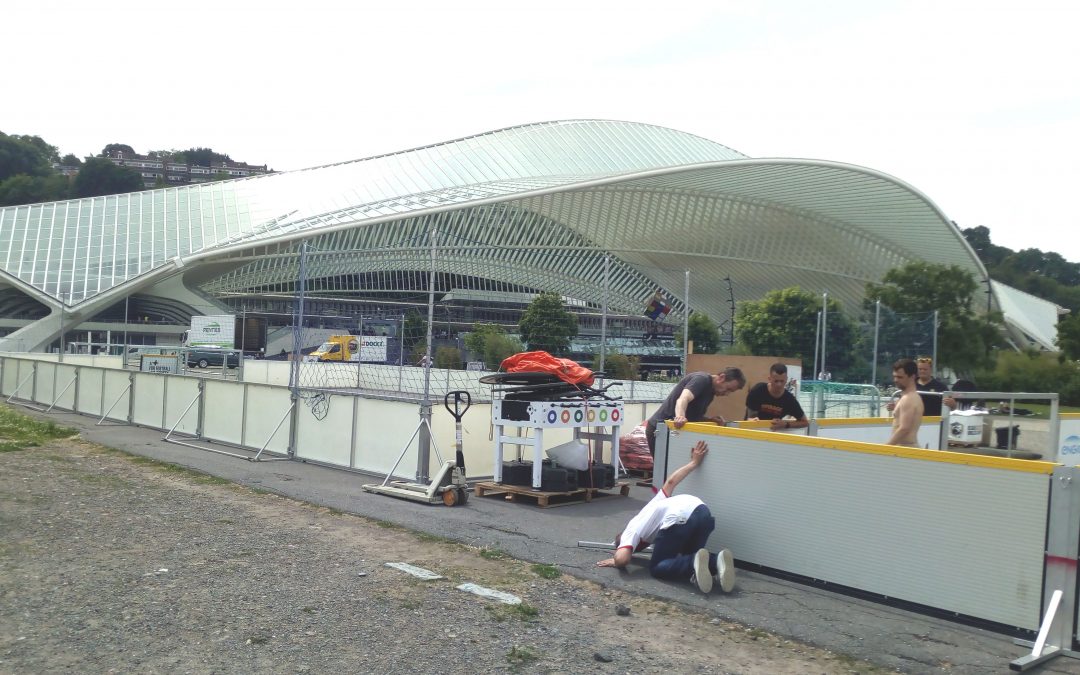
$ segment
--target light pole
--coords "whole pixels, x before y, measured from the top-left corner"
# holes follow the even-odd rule
[[[733,345],[735,341],[735,329],[736,325],[735,321],[736,313],[736,305],[733,293],[732,281],[728,275],[723,279],[727,284],[727,288],[729,293],[730,315],[730,322],[729,345]]]
[[[64,292],[58,293],[60,304],[60,314],[59,357],[58,362],[63,363],[64,359],[65,343],[64,339],[65,327],[65,313],[66,307],[65,300],[68,294]]]

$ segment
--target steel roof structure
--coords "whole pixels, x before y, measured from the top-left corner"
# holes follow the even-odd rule
[[[413,283],[431,269],[431,244],[434,237],[441,294],[464,288],[498,294],[554,291],[581,303],[599,305],[603,295],[612,311],[638,314],[658,289],[671,298],[676,316],[688,306],[717,318],[728,315],[728,277],[737,300],[758,299],[771,289],[796,285],[813,292],[827,292],[852,310],[862,301],[866,282],[878,282],[888,269],[915,260],[958,265],[985,279],[985,270],[954,224],[922,193],[899,180],[871,169],[827,161],[751,158],[715,142],[675,130],[632,122],[573,120],[524,125],[386,155],[315,168],[212,183],[0,209],[0,281],[77,321],[136,291],[145,292],[177,278],[196,293],[290,292],[297,280],[299,243],[306,241],[308,277],[313,280],[352,276],[367,289]],[[45,317],[13,334],[30,350],[45,347],[57,336],[56,318]]]

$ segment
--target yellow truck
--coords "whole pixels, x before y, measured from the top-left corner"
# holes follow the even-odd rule
[[[308,362],[361,362],[386,363],[388,351],[388,337],[383,335],[350,335],[332,335],[317,349],[306,356],[304,360]]]
[[[304,360],[308,362],[358,362],[360,357],[360,336],[348,335],[332,335],[318,348],[306,356]]]

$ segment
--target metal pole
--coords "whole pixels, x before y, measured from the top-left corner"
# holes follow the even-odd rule
[[[398,392],[402,392],[403,368],[404,338],[404,326],[405,316],[403,313],[400,320],[398,335],[399,351]]]
[[[736,305],[733,290],[732,282],[729,276],[728,276],[723,279],[726,282],[729,293],[730,315],[730,322],[729,345],[734,345],[735,341],[736,315]]]
[[[302,349],[303,328],[306,273],[306,258],[308,246],[308,241],[303,241],[300,248],[299,275],[297,286],[297,300],[294,317],[293,332],[292,367],[290,371],[290,386],[293,396],[297,396],[300,383],[300,364]]]
[[[418,441],[418,461],[416,475],[417,483],[427,483],[429,479],[428,473],[429,467],[432,406],[430,399],[430,377],[433,333],[432,329],[434,308],[435,270],[436,247],[437,231],[433,228],[430,233],[430,260],[428,310],[424,372],[424,387],[420,415],[424,423]]]
[[[363,346],[363,318],[362,313],[360,314],[358,328],[359,334],[357,342],[359,349],[357,355],[357,390],[361,388],[362,377],[361,368],[361,358]]]
[[[821,371],[826,374],[827,370],[827,360],[826,356],[827,352],[826,348],[827,344],[827,304],[828,294],[826,290],[823,294],[822,322],[821,337]]]
[[[128,364],[127,362],[128,358],[128,334],[129,312],[128,314],[129,306],[129,296],[125,296],[124,334],[123,366],[126,368]]]
[[[933,316],[933,341],[932,362],[935,368],[937,367],[937,363],[938,325],[939,313],[936,309]]]
[[[819,366],[820,333],[821,331],[821,312],[817,311],[816,322],[815,339],[814,343],[815,347],[814,358],[814,368],[811,379],[818,379],[820,371]]]
[[[598,370],[603,372],[605,368],[606,350],[606,333],[608,306],[609,276],[609,256],[605,254],[603,261],[603,274],[604,282],[602,298],[602,306],[601,339]]]
[[[878,299],[875,304],[874,340],[873,345],[873,358],[872,365],[871,384],[876,386],[876,375],[878,359],[879,325],[881,303]]]
[[[64,359],[65,341],[64,343],[65,323],[65,306],[64,298],[66,294],[61,292],[59,295],[60,303],[60,331],[59,342],[60,346],[59,351],[59,363],[63,363]]]
[[[685,272],[684,291],[684,332],[684,346],[682,364],[682,374],[684,377],[687,373],[687,365],[690,341],[688,326],[690,310],[690,300],[689,296],[690,280],[690,272],[687,268]]]

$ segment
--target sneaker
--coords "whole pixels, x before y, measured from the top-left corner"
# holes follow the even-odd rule
[[[694,556],[693,564],[694,572],[691,578],[691,582],[703,593],[707,594],[711,591],[713,583],[713,578],[709,571],[709,553],[705,548],[701,548]]]
[[[731,551],[724,549],[717,554],[717,573],[714,577],[715,581],[719,584],[722,591],[728,593],[733,589],[735,581],[735,568]]]

